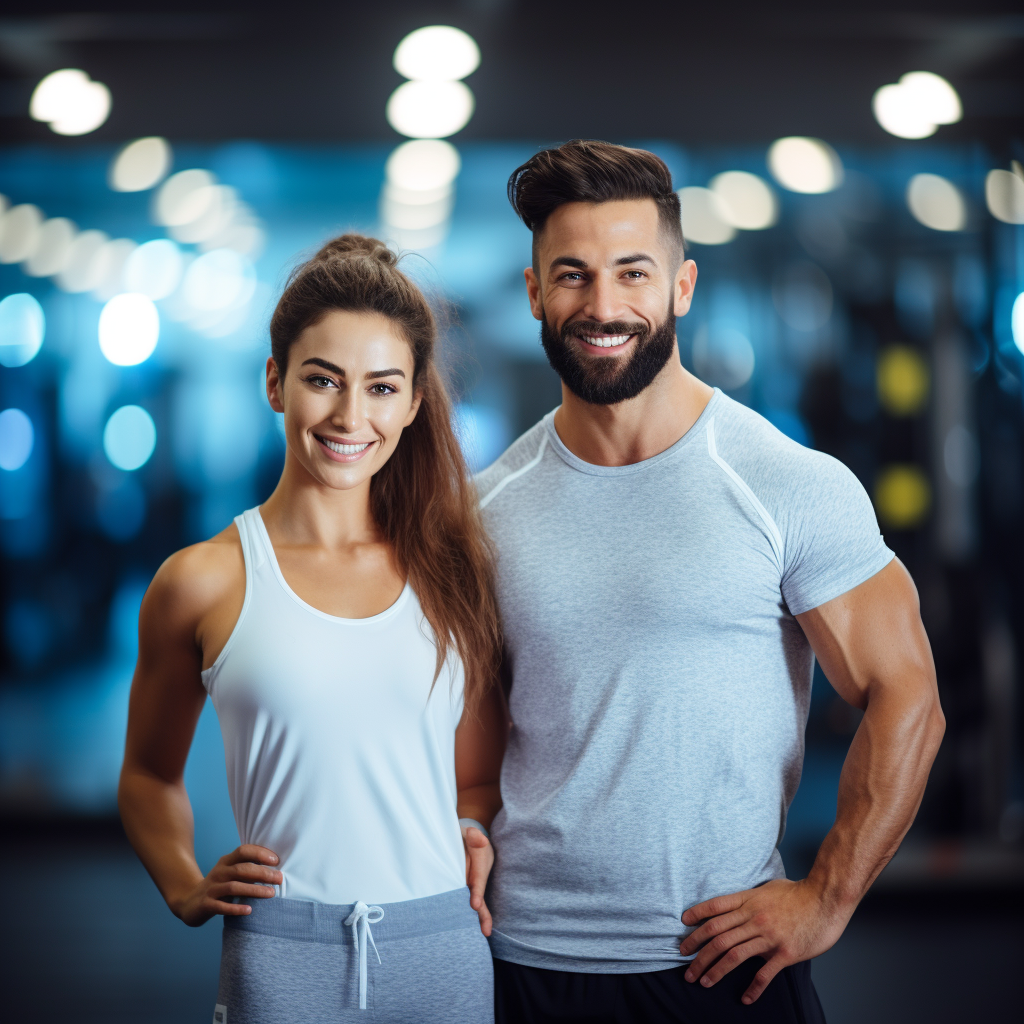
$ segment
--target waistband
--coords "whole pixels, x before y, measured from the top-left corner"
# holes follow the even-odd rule
[[[355,940],[352,927],[343,924],[355,911],[356,904],[337,905],[275,897],[248,901],[252,909],[250,915],[224,916],[224,927],[302,941],[354,946]],[[479,926],[478,915],[469,904],[470,892],[466,886],[458,889],[418,899],[378,905],[384,912],[383,919],[372,925],[374,939],[378,942],[404,939]]]

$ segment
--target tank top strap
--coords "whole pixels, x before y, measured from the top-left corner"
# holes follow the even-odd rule
[[[242,547],[247,576],[250,582],[252,577],[268,560],[268,553],[266,547],[265,534],[261,527],[258,508],[252,508],[235,517],[234,521],[238,530]]]

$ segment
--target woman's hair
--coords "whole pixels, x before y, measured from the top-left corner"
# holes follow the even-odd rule
[[[392,456],[371,480],[370,498],[373,517],[395,553],[398,564],[407,575],[434,634],[437,651],[435,682],[453,645],[465,666],[465,702],[472,712],[497,677],[501,642],[494,588],[493,553],[480,518],[476,498],[451,421],[451,403],[435,361],[436,321],[422,293],[398,267],[398,257],[379,240],[349,233],[327,242],[315,255],[293,271],[270,322],[272,355],[283,378],[291,345],[303,331],[334,310],[379,314],[393,323],[408,342],[413,356],[413,386],[421,398],[418,414],[404,432]]]

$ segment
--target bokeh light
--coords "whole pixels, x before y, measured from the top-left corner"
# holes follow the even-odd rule
[[[931,503],[931,487],[923,470],[914,464],[895,464],[883,468],[876,481],[874,495],[876,509],[883,524],[898,529],[908,529],[920,525],[928,514]]]
[[[464,78],[476,70],[480,62],[480,51],[474,39],[464,31],[450,26],[436,25],[417,29],[405,37],[396,48],[393,61],[395,69],[406,78],[423,81],[454,81]]]
[[[695,371],[706,383],[729,390],[738,388],[749,382],[755,367],[755,354],[749,339],[736,328],[702,326],[695,333],[692,349],[692,356]]]
[[[110,90],[102,83],[91,80],[86,73],[78,69],[62,69],[49,74],[38,83],[31,97],[29,111],[31,117],[38,121],[47,122],[55,133],[71,136],[86,134],[101,126],[107,119],[111,106]]]
[[[449,143],[439,139],[416,139],[400,144],[389,156],[386,166],[387,181],[394,186],[411,191],[427,191],[444,188],[452,183],[460,172],[461,160],[458,151]]]
[[[1011,309],[1011,336],[1015,345],[1020,352],[1024,355],[1024,291],[1016,296]]]
[[[1013,224],[1024,224],[1024,175],[1000,169],[993,169],[987,174],[985,185],[986,204],[992,216],[1003,222]]]
[[[470,89],[460,81],[409,81],[399,86],[387,101],[386,116],[389,123],[396,131],[411,138],[436,139],[447,137],[461,130],[468,122],[474,110],[474,98]]]
[[[907,205],[915,219],[926,227],[941,231],[959,231],[964,229],[967,219],[967,209],[963,196],[951,181],[935,174],[921,173],[913,176],[908,183],[906,194]]]
[[[24,262],[23,269],[27,275],[37,277],[47,277],[56,275],[63,270],[68,261],[77,232],[75,224],[67,218],[52,218],[45,221],[41,226],[34,251]]]
[[[148,296],[138,293],[122,293],[111,298],[102,309],[99,320],[99,342],[102,353],[111,363],[121,366],[137,365],[149,358],[156,346],[159,335],[159,314],[153,302]]]
[[[9,408],[0,413],[0,470],[12,472],[18,470],[28,461],[34,447],[34,430],[31,419],[19,408]]]
[[[66,260],[55,281],[62,290],[72,293],[77,293],[89,291],[97,287],[101,281],[105,269],[100,255],[108,241],[107,233],[97,230],[87,230],[78,234],[70,245]]]
[[[921,412],[928,398],[930,379],[927,363],[919,352],[909,346],[893,345],[884,350],[878,360],[876,378],[878,397],[884,409],[891,415],[901,417],[917,415]]]
[[[147,462],[153,453],[156,443],[156,429],[152,418],[146,410],[137,405],[127,405],[116,410],[109,418],[103,432],[103,449],[108,459],[116,468],[127,471],[137,470]]]
[[[897,83],[883,86],[874,93],[872,108],[877,121],[884,130],[900,138],[919,139],[933,135],[939,124],[950,124],[960,120],[962,116],[961,102],[957,93],[950,83],[940,76],[930,72],[919,71],[904,74]]]
[[[125,261],[122,276],[123,287],[130,292],[140,293],[152,299],[162,299],[172,294],[180,283],[184,268],[184,261],[181,252],[172,240],[166,239],[157,239],[141,245],[134,249]]]
[[[776,140],[769,149],[767,160],[771,173],[782,186],[791,191],[808,194],[826,193],[837,188],[843,181],[843,167],[837,153],[826,143],[818,139],[806,137],[787,137]]]
[[[102,301],[106,301],[123,291],[122,280],[124,267],[131,254],[138,246],[134,241],[124,238],[107,240],[95,255],[95,264],[91,267],[90,276],[99,282],[92,286],[93,296]]]
[[[29,258],[34,253],[39,241],[43,219],[42,212],[33,204],[19,204],[6,211],[0,221],[0,263],[8,264],[21,262]]]
[[[721,212],[732,227],[745,230],[761,230],[772,226],[777,220],[778,206],[774,192],[764,180],[756,175],[741,171],[727,171],[715,176],[708,185],[722,202]]]
[[[215,178],[208,170],[193,168],[176,173],[166,180],[155,194],[153,215],[156,223],[166,226],[180,226],[196,220],[203,216],[211,204],[216,201]]]
[[[11,368],[25,365],[37,355],[43,343],[45,332],[45,315],[39,303],[33,296],[26,293],[15,293],[4,298],[0,303],[0,364]]]
[[[736,231],[728,221],[728,214],[724,203],[718,195],[709,189],[693,186],[679,189],[683,235],[686,241],[706,245],[717,245],[727,243],[735,237]]]
[[[169,231],[177,241],[190,244],[201,243],[213,238],[226,229],[233,219],[238,203],[236,191],[232,187],[221,185],[211,185],[193,194],[194,201],[204,207],[202,214],[186,223],[172,226]]]
[[[797,262],[783,269],[774,281],[772,294],[776,310],[785,324],[794,330],[809,333],[819,330],[827,324],[831,316],[833,304],[833,291],[828,277],[817,265],[807,262]]]
[[[182,296],[186,303],[196,311],[207,312],[226,310],[248,301],[254,293],[256,282],[255,271],[250,262],[240,254],[231,249],[218,249],[205,253],[194,260],[187,269],[182,285]]]
[[[108,174],[109,187],[115,191],[130,192],[148,190],[163,180],[170,168],[173,156],[169,143],[163,137],[144,137],[131,142],[121,149],[112,162]]]

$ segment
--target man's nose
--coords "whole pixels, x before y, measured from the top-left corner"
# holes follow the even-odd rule
[[[582,312],[586,317],[601,322],[606,322],[623,318],[623,310],[621,301],[611,280],[598,276],[591,283],[587,291],[586,302]]]

